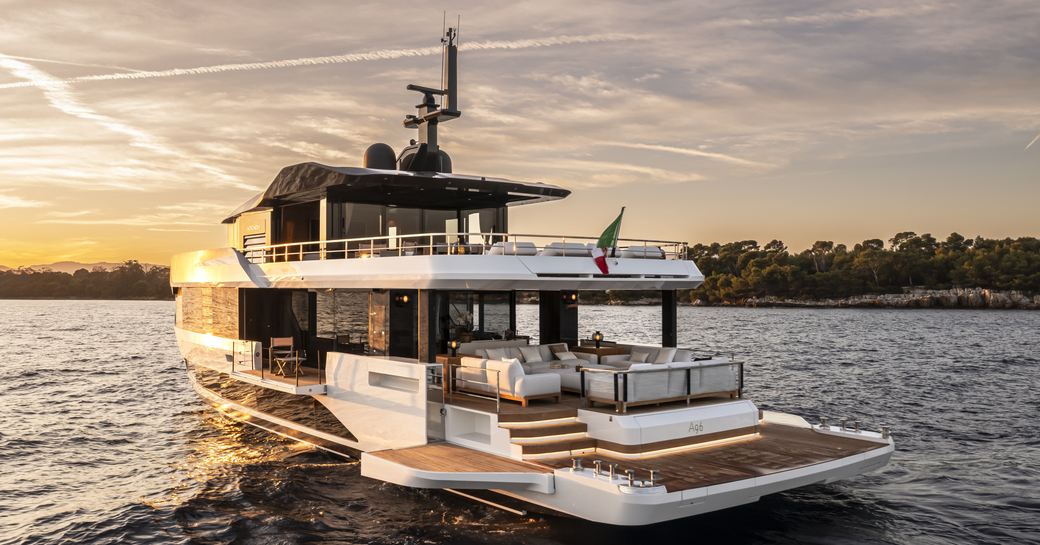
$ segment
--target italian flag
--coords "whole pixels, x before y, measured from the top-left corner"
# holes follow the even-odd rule
[[[603,232],[597,241],[596,246],[592,251],[592,256],[596,265],[604,275],[609,274],[608,266],[606,260],[608,253],[613,255],[613,251],[616,247],[619,236],[624,207],[622,207],[621,211],[617,217]]]

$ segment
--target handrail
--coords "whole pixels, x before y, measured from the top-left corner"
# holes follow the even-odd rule
[[[591,373],[602,373],[615,374],[649,372],[662,372],[676,369],[663,366],[668,364],[654,364],[652,365],[664,367],[663,369],[646,368],[634,369],[612,369],[592,368],[582,367],[582,371],[587,371]],[[668,362],[671,363],[683,363],[698,364],[696,368],[715,367],[734,365],[734,364],[743,366],[744,362],[735,360],[724,362],[706,363],[711,360],[699,360],[701,361],[681,362]]]
[[[250,261],[262,263],[300,261],[310,258],[319,260],[361,258],[390,255],[404,256],[417,253],[429,255],[463,255],[468,254],[487,255],[497,243],[502,243],[502,255],[518,255],[520,251],[519,243],[530,243],[536,252],[549,249],[566,257],[568,253],[581,255],[589,251],[568,246],[599,240],[597,237],[583,236],[504,233],[428,232],[424,233],[282,243],[244,248],[240,250]],[[688,243],[684,242],[647,239],[618,239],[618,247],[628,246],[622,250],[642,248],[642,254],[633,257],[643,259],[664,259],[681,260],[687,258]],[[513,243],[512,251],[505,251],[505,243]],[[561,247],[550,247],[554,243],[561,243]],[[651,247],[658,249],[650,252]],[[535,241],[543,242],[539,246]]]
[[[501,370],[495,369],[486,369],[482,368],[479,370],[487,372],[489,371],[496,373],[496,384],[469,379],[458,378],[454,370],[456,368],[461,368],[465,367],[458,363],[449,364],[449,369],[452,369],[449,384],[449,395],[456,390],[455,385],[455,381],[461,381],[466,383],[486,385],[493,388],[495,393],[496,413],[500,412],[501,402],[501,393],[500,380]],[[490,396],[484,396],[476,393],[468,392],[461,392],[470,395],[491,400]]]
[[[675,368],[669,367],[665,364],[654,365],[661,368],[620,369],[611,369],[582,367],[580,373],[580,397],[587,398],[586,373],[610,375],[613,377],[613,400],[618,406],[618,412],[624,412],[628,401],[628,378],[631,373],[655,373],[679,371],[685,371],[686,397],[688,403],[692,393],[690,383],[692,371],[708,368],[721,367],[726,367],[734,365],[738,366],[737,398],[743,397],[745,361],[731,360],[724,362],[717,362],[707,363],[711,360],[700,360],[705,363],[695,362],[672,362],[676,363],[683,363],[698,364]],[[590,402],[586,399],[586,403]]]

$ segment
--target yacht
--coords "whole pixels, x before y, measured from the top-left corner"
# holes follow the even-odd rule
[[[380,142],[367,147],[361,167],[340,167],[308,162],[283,168],[267,188],[224,218],[228,246],[173,256],[170,280],[176,299],[175,333],[190,382],[201,398],[229,417],[339,455],[360,459],[362,476],[408,487],[445,490],[518,513],[534,510],[615,525],[647,525],[751,503],[768,494],[848,478],[882,467],[895,450],[886,427],[872,432],[854,421],[808,422],[800,416],[761,409],[744,392],[745,363],[731,356],[703,353],[678,345],[677,291],[698,287],[704,278],[681,241],[618,239],[619,218],[601,237],[511,232],[508,213],[515,207],[540,205],[547,216],[575,212],[548,206],[571,193],[560,186],[454,173],[452,160],[437,140],[438,125],[459,118],[456,30],[448,29],[444,37],[440,87],[407,86],[421,97],[416,115],[406,115],[403,124],[418,136],[399,152]],[[661,301],[660,346],[578,334],[582,299],[600,290],[654,291]],[[517,306],[537,300],[537,326],[518,327]]]

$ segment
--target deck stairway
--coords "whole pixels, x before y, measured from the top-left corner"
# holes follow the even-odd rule
[[[508,431],[514,457],[524,460],[536,460],[542,458],[589,454],[595,452],[597,441],[587,435],[587,424],[577,421],[576,412],[574,416],[560,416],[539,420],[500,422],[499,426]]]

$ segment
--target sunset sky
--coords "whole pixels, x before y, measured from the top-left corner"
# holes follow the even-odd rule
[[[511,231],[595,235],[626,205],[622,235],[700,242],[779,238],[798,250],[821,238],[850,243],[909,230],[945,237],[950,231],[991,237],[1040,235],[1040,135],[1040,1],[992,2],[733,2],[596,3],[562,1],[417,3],[144,1],[2,2],[0,26],[0,265],[19,266],[63,260],[168,262],[172,253],[223,245],[223,215],[268,184],[282,166],[308,161],[345,166],[359,165],[365,146],[381,140],[399,150],[415,133],[400,126],[419,98],[405,84],[438,85],[441,9],[462,14],[460,69],[461,118],[441,128],[441,145],[452,155],[456,172],[555,183],[574,190],[569,200],[512,211]]]

